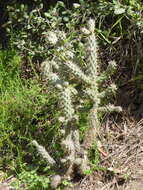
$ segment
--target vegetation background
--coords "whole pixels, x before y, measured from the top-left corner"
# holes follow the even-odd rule
[[[104,100],[110,103],[114,103],[122,106],[124,110],[122,114],[108,114],[99,116],[102,124],[104,124],[111,120],[121,124],[118,128],[111,127],[110,130],[114,133],[115,139],[121,133],[123,123],[128,120],[132,123],[138,123],[142,118],[143,100],[142,86],[143,74],[143,45],[142,41],[143,35],[143,5],[141,0],[99,0],[59,1],[35,0],[31,1],[25,0],[8,0],[10,1],[0,0],[0,100],[0,183],[8,182],[9,177],[15,178],[14,182],[11,182],[12,186],[18,189],[39,190],[50,189],[50,177],[55,173],[38,154],[30,143],[35,139],[47,149],[54,158],[61,157],[63,153],[59,142],[61,138],[60,130],[62,126],[58,119],[61,113],[56,92],[54,94],[49,88],[41,76],[41,63],[48,57],[63,53],[66,49],[58,50],[53,46],[48,44],[47,36],[49,31],[64,31],[68,36],[67,41],[72,41],[73,45],[76,48],[73,50],[81,64],[83,64],[84,50],[82,44],[77,39],[80,27],[84,27],[90,17],[94,18],[96,23],[95,31],[97,38],[99,47],[98,51],[101,63],[101,70],[105,70],[110,60],[115,60],[118,66],[116,72],[105,85],[105,88],[112,80],[118,85],[117,96]],[[112,167],[112,171],[109,171],[111,164],[103,162],[103,157],[104,151],[101,153],[95,145],[91,151],[90,158],[93,168],[87,175],[91,175],[95,172],[98,177],[100,173],[100,180],[106,184],[116,178],[116,185],[109,189],[116,188],[123,185],[130,179],[130,175],[126,172],[122,173],[122,177],[117,176],[117,172]],[[87,126],[87,113],[91,105],[91,101],[87,100],[83,103],[85,108],[79,115],[79,121],[80,137],[82,141]],[[63,189],[67,186],[71,186],[71,181],[63,181],[62,185],[57,190]],[[106,132],[108,131],[103,131],[105,141],[102,143],[110,144]],[[82,179],[82,177],[77,175],[74,180],[74,182]],[[123,136],[119,141],[125,142]],[[143,170],[141,170],[141,176],[143,176]]]

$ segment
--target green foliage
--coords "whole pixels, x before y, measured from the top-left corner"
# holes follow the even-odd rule
[[[143,8],[140,0],[136,1],[137,2],[133,1],[129,0],[130,1],[124,1],[120,2],[115,0],[109,1],[104,0],[102,1],[97,1],[97,4],[95,8],[97,13],[96,16],[98,25],[97,27],[97,31],[99,35],[105,42],[109,44],[113,44],[118,43],[119,40],[126,39],[130,39],[134,37],[134,33],[137,27],[139,27],[142,31],[142,10]]]
[[[55,31],[60,29],[66,26],[66,28],[71,28],[71,27],[76,20],[78,15],[72,15],[72,12],[65,7],[64,3],[60,2],[58,2],[56,6],[48,10],[43,10],[43,5],[42,3],[38,5],[29,12],[29,10],[27,6],[23,4],[17,4],[10,6],[8,6],[8,11],[10,19],[9,20],[7,24],[7,30],[11,39],[12,45],[17,48],[21,51],[27,54],[32,56],[41,58],[46,57],[46,56],[51,54],[54,50],[51,45],[48,41],[47,38],[49,31]],[[70,24],[69,22],[70,19]]]
[[[50,148],[59,146],[56,142],[60,136],[59,129],[59,125],[56,121],[56,117],[58,117],[58,109],[53,108],[53,105],[56,104],[56,100],[55,95],[49,95],[45,87],[41,87],[39,80],[33,79],[25,79],[21,77],[21,60],[15,51],[7,50],[9,51],[1,51],[0,54],[0,105],[0,152],[2,156],[0,160],[0,168],[10,168],[12,169],[20,166],[18,165],[30,156],[30,155],[26,157],[28,148],[30,150],[30,146],[27,145],[33,137],[33,136],[37,136],[37,138],[44,142],[44,140],[41,134],[45,134],[45,138],[49,138],[46,142]],[[36,162],[36,157],[33,157],[33,163]],[[35,152],[32,148],[31,151]],[[40,164],[42,167],[43,163]],[[53,139],[54,133],[55,135]],[[53,142],[51,145],[51,141]]]
[[[49,182],[50,182],[48,177],[44,176],[39,176],[35,170],[29,171],[25,171],[27,170],[23,171],[16,177],[18,178],[16,182],[13,183],[13,186],[17,188],[31,190],[44,190],[49,189]]]
[[[115,0],[109,1],[103,0],[99,0],[95,2],[90,1],[82,1],[78,4],[73,4],[69,10],[62,1],[58,1],[57,4],[49,9],[48,7],[44,7],[44,3],[36,4],[32,7],[29,8],[28,5],[16,3],[17,4],[10,4],[8,7],[9,20],[6,26],[8,32],[11,38],[11,43],[21,51],[36,57],[39,56],[39,57],[46,56],[51,53],[48,51],[53,49],[47,42],[46,36],[47,36],[49,30],[65,29],[72,34],[76,32],[76,27],[79,25],[83,25],[89,16],[93,15],[96,19],[96,29],[100,37],[104,43],[113,44],[117,43],[119,39],[131,39],[134,35],[133,33],[136,27],[139,27],[142,31],[142,8],[142,4],[140,0],[136,1],[129,0],[120,2]]]

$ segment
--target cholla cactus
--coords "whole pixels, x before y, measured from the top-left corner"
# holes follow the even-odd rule
[[[98,136],[100,123],[98,117],[98,112],[110,112],[115,111],[120,112],[121,108],[110,104],[108,105],[101,105],[102,99],[116,91],[116,85],[112,84],[107,88],[101,92],[100,89],[100,85],[113,74],[116,68],[116,64],[115,61],[111,61],[108,66],[106,71],[102,73],[99,72],[100,65],[98,58],[98,47],[96,37],[94,33],[95,23],[93,19],[88,20],[88,27],[82,30],[86,38],[86,53],[87,55],[86,60],[87,70],[87,74],[75,63],[74,52],[72,46],[69,42],[65,44],[65,47],[57,47],[57,54],[53,56],[53,61],[46,60],[42,65],[42,71],[45,78],[57,88],[59,95],[59,99],[62,105],[63,115],[64,115],[60,120],[64,126],[61,131],[63,135],[63,139],[61,141],[61,145],[65,152],[65,157],[61,159],[61,164],[65,163],[64,164],[67,169],[67,171],[63,174],[62,178],[66,179],[70,179],[73,173],[75,167],[79,168],[79,172],[83,174],[85,170],[90,168],[88,157],[88,151],[91,147],[94,141],[96,141]],[[86,132],[84,140],[82,144],[80,144],[78,127],[77,129],[76,124],[78,119],[73,101],[74,96],[77,94],[77,90],[70,83],[70,75],[74,76],[75,79],[78,79],[77,84],[80,80],[84,86],[84,90],[85,94],[89,96],[93,103],[93,106],[89,114],[89,127]],[[52,161],[53,164],[56,163],[49,155],[45,153],[45,149],[42,149],[35,140],[33,143],[37,148],[38,152],[47,160]],[[51,33],[49,40],[53,44],[61,44],[58,41],[58,35],[56,32],[55,34]],[[65,33],[60,33],[65,37],[61,37],[65,39],[66,37]],[[69,53],[71,48],[72,56]],[[66,74],[68,70],[69,76],[67,74]],[[52,35],[54,39],[52,40]]]

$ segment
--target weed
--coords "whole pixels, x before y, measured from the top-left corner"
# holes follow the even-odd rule
[[[44,190],[49,189],[49,182],[50,182],[48,177],[44,176],[41,176],[37,175],[37,174],[36,170],[28,171],[25,170],[23,171],[19,174],[18,173],[17,179],[12,185],[16,188],[31,190]]]

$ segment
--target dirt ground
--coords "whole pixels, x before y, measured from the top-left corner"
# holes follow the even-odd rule
[[[103,172],[96,172],[92,175],[85,178],[73,189],[78,190],[143,190],[143,119],[136,123],[132,121],[124,120],[119,124],[114,121],[107,121],[103,127],[104,133],[104,140],[102,141],[103,147],[104,152],[106,152],[107,156],[101,154],[101,166],[107,168],[107,170]]]
[[[122,88],[117,99],[117,105],[121,105],[123,109],[123,113],[111,115],[106,115],[101,127],[101,136],[102,150],[100,153],[100,157],[101,161],[100,164],[101,168],[106,168],[106,171],[99,171],[95,172],[90,176],[88,176],[83,179],[73,187],[70,189],[75,190],[143,190],[143,132],[142,105],[142,101],[140,97],[141,95],[137,93],[134,87],[129,89],[127,88]]]

